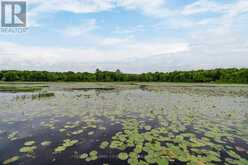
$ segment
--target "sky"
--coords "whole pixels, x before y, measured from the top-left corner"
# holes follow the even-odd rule
[[[19,34],[0,33],[0,70],[32,70],[93,72],[98,68],[102,70],[114,70],[119,69],[124,72],[135,73],[147,72],[203,69],[238,67],[248,67],[248,0],[27,0],[27,24],[28,28],[27,32]]]

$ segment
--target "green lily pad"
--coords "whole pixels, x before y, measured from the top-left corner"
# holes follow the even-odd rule
[[[123,152],[118,154],[118,158],[121,160],[127,160],[128,158],[128,154]]]
[[[60,146],[59,146],[56,148],[55,148],[54,152],[56,153],[60,153],[64,151],[69,147],[71,147],[75,145],[77,142],[78,144],[78,140],[73,140],[67,139],[63,141],[64,143]]]
[[[35,141],[28,141],[23,144],[26,146],[31,146],[35,144]]]
[[[102,149],[106,149],[108,147],[109,143],[110,142],[105,141],[101,143],[100,148]]]
[[[158,165],[169,165],[169,163],[168,159],[164,158],[158,158],[156,162],[157,162]]]
[[[19,149],[20,152],[25,153],[32,154],[33,153],[36,148],[37,150],[37,147],[35,146],[29,146],[27,147],[23,147]]]
[[[94,156],[97,155],[98,152],[94,150],[89,153],[90,156]]]
[[[14,156],[4,161],[3,164],[5,165],[13,163],[19,160],[21,158],[18,156]]]
[[[51,145],[52,142],[50,141],[44,141],[40,144],[43,146],[47,146]]]
[[[94,133],[94,131],[90,131],[89,133],[88,131],[88,135],[93,135]]]
[[[147,125],[143,128],[148,131],[152,129],[152,127],[148,125]]]
[[[84,153],[80,155],[79,158],[82,159],[86,159],[88,156],[88,154],[86,153]]]

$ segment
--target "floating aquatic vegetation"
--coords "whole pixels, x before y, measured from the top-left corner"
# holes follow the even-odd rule
[[[134,152],[138,154],[142,152],[143,148],[144,147],[140,144],[139,144],[135,146]]]
[[[110,148],[114,149],[125,150],[127,146],[125,145],[126,144],[120,141],[112,141],[110,145]]]
[[[118,154],[118,158],[121,160],[127,160],[128,158],[128,154],[123,152]]]
[[[94,131],[90,131],[89,133],[88,131],[88,135],[93,135],[94,133]]]
[[[97,155],[97,151],[94,150],[89,153],[90,156],[94,156]]]
[[[227,152],[229,156],[230,156],[235,159],[241,159],[241,158],[238,154],[231,150],[228,150]]]
[[[55,154],[56,153],[60,153],[64,151],[68,148],[74,146],[77,142],[78,144],[78,140],[73,140],[68,139],[64,140],[62,145],[57,147],[57,148],[54,149]]]
[[[53,130],[55,129],[55,124],[54,123],[50,121],[49,123],[42,123],[41,122],[42,126],[49,128]]]
[[[169,165],[169,162],[167,158],[158,158],[156,161],[157,164],[160,165]]]
[[[30,102],[17,102],[15,106],[9,103],[9,107],[17,109],[15,113],[21,119],[1,117],[1,112],[0,115],[1,121],[8,123],[8,127],[13,127],[18,121],[22,121],[18,127],[19,132],[14,132],[7,134],[9,139],[17,139],[17,137],[26,137],[25,132],[31,133],[35,136],[35,131],[25,129],[22,133],[22,126],[31,123],[34,128],[38,128],[36,120],[39,120],[42,131],[47,132],[45,139],[52,139],[56,137],[66,139],[55,148],[45,147],[50,145],[51,141],[45,141],[40,143],[41,149],[49,152],[60,153],[70,148],[75,150],[77,161],[82,161],[82,164],[99,159],[103,163],[113,164],[111,159],[107,159],[103,156],[98,156],[98,153],[117,154],[118,158],[115,162],[124,161],[128,164],[135,165],[144,165],[155,164],[162,165],[182,163],[192,165],[212,165],[216,164],[241,165],[247,165],[248,150],[248,132],[247,127],[248,121],[245,113],[248,105],[246,99],[239,100],[227,97],[208,97],[202,96],[170,94],[166,91],[158,93],[138,90],[127,91],[116,93],[98,93],[94,91],[77,91],[72,93],[60,92],[56,93],[56,98],[43,99],[38,101],[34,100]],[[42,158],[42,153],[34,149],[35,141],[29,141],[24,143],[22,150],[25,153],[29,154],[34,152]],[[54,163],[61,164],[60,159],[58,154],[55,158],[49,157]],[[80,143],[75,147],[79,139],[88,143],[84,145]],[[5,134],[6,130],[3,129],[3,133],[0,133],[1,138],[6,138]],[[90,95],[90,99],[85,99],[80,96]],[[8,142],[16,144],[18,141]],[[38,107],[33,110],[34,104]],[[78,140],[69,140],[70,137]],[[19,109],[22,114],[18,115]],[[225,106],[227,102],[228,99],[228,107]],[[11,152],[9,156],[14,155]]]
[[[106,87],[91,87],[93,88],[84,87],[82,88],[64,88],[64,90],[75,91],[82,91],[80,90],[84,91],[95,90],[99,90],[97,91],[101,90],[105,91],[106,89],[106,91],[113,90],[116,88]],[[86,96],[88,96],[87,94]]]
[[[148,125],[143,128],[148,131],[151,130],[152,127]]]
[[[70,129],[75,128],[80,124],[76,122],[77,123],[66,123],[68,124],[63,127],[66,129]]]
[[[86,153],[84,153],[80,155],[79,158],[82,159],[86,159],[88,156],[88,154]]]
[[[73,131],[72,134],[74,135],[78,135],[84,132],[82,131],[84,130],[76,130],[78,131]]]
[[[40,144],[43,146],[50,146],[52,142],[50,141],[44,141]]]
[[[132,165],[137,164],[139,163],[138,156],[138,154],[134,152],[130,152],[128,156],[131,158],[128,159],[128,163]],[[123,155],[124,157],[125,159],[125,154]]]
[[[47,98],[56,96],[54,95],[56,94],[49,92],[51,93],[47,92],[42,92],[44,93],[32,94],[31,98],[34,99],[32,100],[36,99]]]
[[[203,161],[199,160],[198,161],[196,157],[193,161],[192,159],[189,163],[186,164],[189,165],[205,165],[207,164]]]
[[[65,129],[59,129],[60,132],[65,132],[67,130]]]
[[[4,85],[6,86],[0,86],[0,92],[11,92],[15,93],[20,92],[31,92],[40,91],[43,87],[44,86],[39,87],[31,86],[18,86],[10,85],[12,86],[8,85],[9,86]]]
[[[5,165],[13,163],[19,160],[21,158],[18,156],[14,156],[4,161],[3,164]]]
[[[203,139],[200,140],[196,138],[190,138],[191,143],[190,144],[191,147],[203,147],[207,145],[208,145],[208,142],[210,142],[206,139],[207,140]]]
[[[246,159],[241,158],[237,160],[238,159],[234,159],[226,158],[225,161],[226,162],[232,165],[248,165],[248,160]]]
[[[97,160],[98,158],[97,153],[98,155],[98,152],[94,150],[92,151],[88,154],[87,153],[87,158],[85,153],[85,155],[82,155],[86,158],[85,159],[87,162]]]
[[[100,125],[99,130],[106,130],[106,127],[101,126]]]
[[[145,160],[149,163],[152,164],[156,163],[158,156],[158,155],[153,152],[149,152],[149,154],[145,156]]]
[[[26,146],[21,148],[20,147],[19,152],[30,154],[33,154],[35,149],[37,149],[37,147],[35,146]]]
[[[102,149],[106,149],[108,147],[109,143],[108,141],[105,141],[101,143],[100,148]]]
[[[8,135],[8,139],[10,139],[12,141],[16,140],[18,137],[17,138],[18,134],[18,131],[15,131],[13,132]]]
[[[35,141],[28,141],[23,144],[26,146],[31,146],[35,144]]]

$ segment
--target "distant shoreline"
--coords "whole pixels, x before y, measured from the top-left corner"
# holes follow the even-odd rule
[[[95,73],[83,72],[58,72],[36,71],[22,71],[12,70],[0,71],[0,81],[11,82],[135,82],[158,82],[189,83],[199,83],[222,84],[248,84],[248,68],[243,68],[239,69],[233,68],[229,68],[227,69],[220,69],[204,70],[184,71],[164,72],[146,73],[136,74],[124,73],[119,70],[113,71],[102,71],[97,69]]]

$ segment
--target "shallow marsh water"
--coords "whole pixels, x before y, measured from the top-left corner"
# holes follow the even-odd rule
[[[120,85],[112,84],[79,84],[52,83],[47,85],[45,91],[54,93],[54,96],[45,98],[31,97],[38,93],[0,93],[0,160],[1,164],[47,165],[51,164],[68,165],[80,165],[84,164],[101,165],[106,164],[113,165],[130,164],[134,165],[157,164],[161,165],[176,164],[202,165],[207,164],[248,165],[248,86],[210,86],[167,84],[124,84]]]

